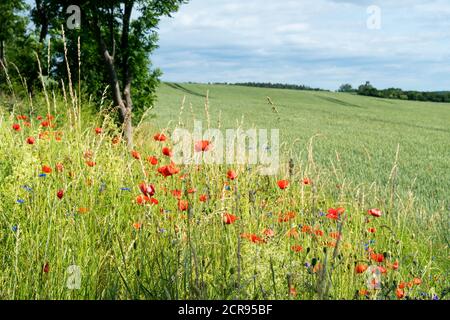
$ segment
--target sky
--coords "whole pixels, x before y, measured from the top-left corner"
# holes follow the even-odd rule
[[[450,0],[202,0],[191,0],[170,18],[163,18],[159,27],[159,47],[152,57],[153,65],[162,69],[164,81],[183,82],[274,82],[300,84],[332,90],[336,90],[342,83],[349,83],[356,87],[368,80],[378,88],[398,87],[407,90],[435,91],[450,90]]]

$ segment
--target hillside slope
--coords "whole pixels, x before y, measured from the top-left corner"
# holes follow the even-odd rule
[[[209,92],[209,104],[212,127],[218,127],[219,116],[222,128],[234,128],[243,120],[244,126],[249,127],[254,125],[259,128],[279,128],[283,142],[295,152],[306,157],[306,148],[311,137],[317,135],[314,139],[314,158],[317,163],[336,171],[338,180],[346,179],[355,184],[377,182],[382,186],[388,184],[398,145],[400,146],[398,166],[397,191],[404,194],[410,190],[430,209],[448,210],[450,194],[450,128],[448,124],[450,119],[450,104],[442,104],[380,99],[340,93],[284,90],[218,85],[188,84],[161,84],[158,92],[159,99],[155,108],[155,118],[151,120],[153,125],[162,128],[166,126],[172,127],[178,123],[183,97],[186,97],[182,118],[183,123],[192,118],[190,104],[196,118],[206,120],[204,109],[206,93]],[[279,113],[275,114],[268,103],[267,96],[274,102]],[[191,122],[185,123],[188,127]]]

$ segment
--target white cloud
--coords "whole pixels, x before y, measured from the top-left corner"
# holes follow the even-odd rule
[[[160,48],[154,58],[155,65],[160,66],[165,73],[164,80],[189,81],[273,81],[303,83],[335,89],[342,82],[360,81],[360,74],[365,75],[362,81],[376,79],[380,86],[403,86],[399,79],[411,78],[407,82],[412,89],[443,89],[450,86],[449,77],[443,78],[442,73],[429,73],[427,66],[448,61],[450,57],[450,3],[445,0],[398,0],[394,1],[312,0],[297,1],[289,0],[266,1],[260,0],[192,0],[170,19],[164,19],[160,26]],[[382,15],[381,30],[368,30],[366,26],[367,15],[366,7],[374,3],[380,7]],[[397,78],[391,75],[394,69],[398,74]],[[416,69],[418,73],[412,74],[410,68]]]

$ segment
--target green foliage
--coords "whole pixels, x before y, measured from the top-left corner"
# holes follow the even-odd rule
[[[360,95],[391,99],[410,100],[420,101],[443,102],[450,102],[450,91],[438,92],[430,92],[408,91],[404,91],[398,88],[390,88],[382,90],[378,90],[369,83],[371,82],[366,82],[366,84],[359,86],[357,93]]]
[[[0,3],[0,42],[7,42],[13,40],[17,34],[24,34],[27,22],[27,18],[20,14],[20,13],[27,8],[26,3],[22,0],[2,0]]]
[[[338,90],[338,92],[345,92],[347,93],[353,92],[357,91],[353,89],[351,84],[342,84]]]
[[[66,30],[66,36],[69,64],[73,73],[78,72],[78,37],[80,37],[81,47],[81,79],[84,89],[94,100],[98,101],[102,98],[102,94],[107,85],[111,91],[111,74],[105,64],[95,26],[100,26],[100,35],[114,59],[114,66],[122,91],[130,77],[132,81],[133,114],[135,123],[139,121],[141,115],[153,104],[156,97],[154,93],[162,72],[157,69],[151,69],[150,55],[157,47],[158,36],[156,30],[161,17],[166,16],[177,10],[184,1],[177,0],[163,1],[111,1],[97,2],[71,1],[49,1],[49,7],[53,9],[50,31],[55,39],[60,32],[61,24],[67,16],[65,12],[68,5],[79,5],[82,13],[81,28],[74,30]],[[54,69],[54,74],[59,78],[67,78],[66,63],[63,59],[58,59]],[[127,22],[123,6],[128,5],[133,8],[129,30],[123,25]],[[60,36],[55,47],[58,55],[62,57],[62,41]],[[72,78],[75,84],[79,81],[72,73]]]
[[[67,62],[71,73],[72,85],[76,88],[81,80],[82,92],[99,105],[106,87],[112,93],[111,74],[105,62],[98,36],[96,32],[98,25],[101,37],[114,60],[114,66],[121,90],[125,89],[127,82],[131,79],[131,93],[133,101],[133,120],[136,125],[141,116],[153,105],[156,98],[155,92],[162,70],[152,68],[150,55],[157,47],[157,27],[161,17],[170,15],[178,9],[180,5],[187,2],[183,0],[162,1],[158,0],[94,1],[68,0],[59,1],[53,0],[38,0],[27,16],[17,14],[22,10],[27,8],[21,0],[7,0],[0,3],[0,42],[9,44],[6,48],[9,62],[18,66],[23,77],[26,81],[30,92],[41,87],[35,53],[39,56],[45,81],[53,80],[59,82],[62,78],[68,86],[68,78]],[[76,5],[81,8],[81,28],[72,30],[66,29],[66,21],[69,16],[66,12],[69,5]],[[34,22],[35,30],[30,34],[25,34],[25,28],[29,17]],[[127,21],[124,10],[125,5],[132,7],[129,27],[125,28]],[[10,74],[14,85],[22,86],[22,82],[16,71]],[[6,89],[6,79],[2,71],[0,84]],[[62,32],[64,26],[67,54],[65,54]],[[108,100],[114,101],[111,93]],[[49,50],[49,37],[51,41]],[[51,56],[47,56],[49,51]]]

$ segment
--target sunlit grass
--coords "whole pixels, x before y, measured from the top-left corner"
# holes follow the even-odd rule
[[[420,189],[409,188],[402,172],[412,170],[422,179],[421,169],[404,160],[404,144],[415,144],[414,140],[389,140],[387,146],[372,128],[360,134],[358,124],[350,131],[337,115],[324,116],[314,132],[301,130],[315,125],[312,119],[299,121],[295,128],[292,124],[298,111],[292,107],[289,115],[284,107],[281,92],[276,92],[274,100],[279,103],[280,121],[270,110],[258,111],[235,105],[241,112],[257,112],[261,117],[246,117],[245,124],[266,128],[280,128],[285,139],[299,134],[298,144],[286,139],[283,148],[283,164],[278,176],[262,177],[253,166],[178,166],[181,172],[165,179],[156,169],[171,162],[160,153],[163,146],[171,147],[170,134],[177,124],[180,109],[157,110],[158,117],[142,124],[136,131],[136,150],[141,156],[137,160],[116,137],[120,134],[110,119],[78,114],[58,100],[49,121],[55,127],[42,127],[49,111],[42,107],[31,113],[23,106],[15,106],[15,113],[2,107],[0,131],[0,243],[0,298],[7,299],[398,299],[400,286],[405,297],[422,299],[445,298],[449,285],[448,212],[435,205],[445,200],[439,197],[427,199]],[[372,290],[368,284],[368,272],[356,274],[355,265],[376,266],[387,270],[381,277],[381,290]],[[187,104],[180,119],[188,127],[193,118],[205,119],[203,96],[192,100],[194,113]],[[157,203],[139,205],[135,198],[142,195],[139,185],[143,182],[155,185]],[[81,272],[81,288],[71,291],[67,286],[70,265],[79,265]],[[221,106],[221,128],[234,126],[238,113]],[[449,172],[431,173],[422,184],[440,194],[436,186]],[[219,123],[217,96],[212,90],[210,100],[212,126]],[[371,137],[366,146],[371,150],[367,156],[354,152],[359,137]],[[335,145],[322,144],[312,135],[323,130]],[[346,208],[338,220],[327,218],[329,208]],[[156,142],[152,136],[163,129],[169,138],[166,142]],[[189,201],[189,210],[179,211],[178,198]],[[223,223],[226,212],[239,218],[232,224]],[[383,214],[378,219],[367,213],[372,208],[379,208]],[[282,191],[276,183],[281,179],[289,180],[289,187]],[[238,175],[235,180],[228,179],[227,172],[232,168]],[[241,93],[234,99],[244,99],[248,89],[239,88]],[[152,155],[160,162],[153,166],[146,159]],[[257,103],[256,91],[249,90],[247,95]],[[167,125],[170,114],[177,114],[175,123]],[[437,155],[431,166],[439,166],[442,161]],[[162,93],[160,103],[172,103]],[[27,137],[35,137],[35,144],[27,144]],[[26,115],[28,120],[16,120],[20,114]],[[20,124],[21,131],[13,130],[13,124]],[[373,261],[380,253],[383,258],[382,262]],[[329,121],[336,123],[335,129],[329,129]],[[200,195],[208,195],[206,202],[200,201]],[[52,171],[43,175],[43,165]],[[61,200],[57,196],[59,190],[64,190]],[[430,142],[430,147],[441,149]],[[94,129],[102,127],[101,134]],[[341,99],[357,99],[349,96]]]

